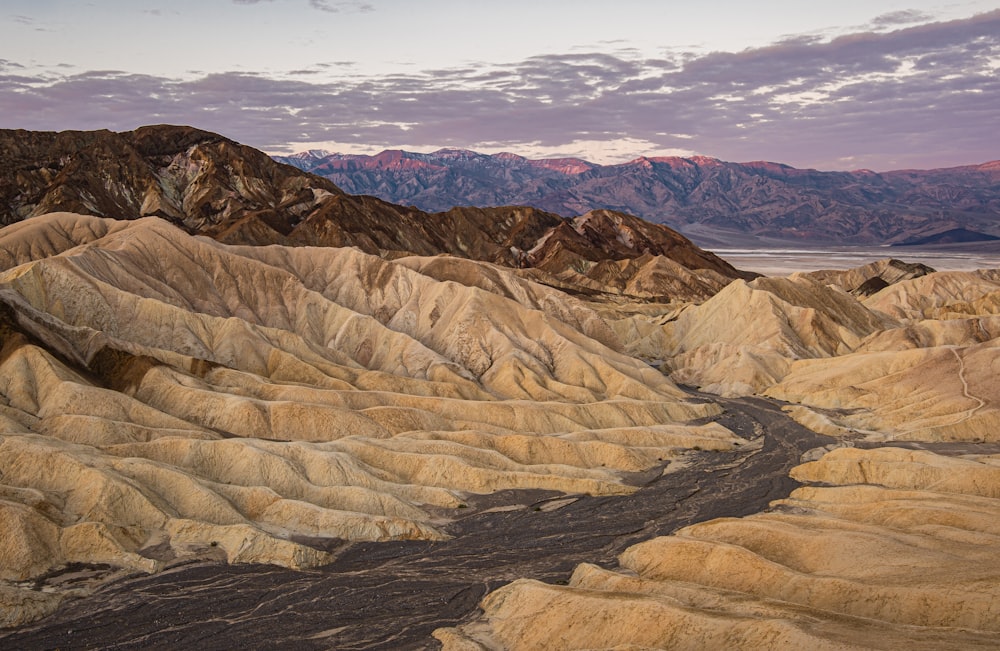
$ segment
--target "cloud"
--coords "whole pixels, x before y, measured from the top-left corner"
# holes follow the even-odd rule
[[[805,167],[836,168],[845,164],[876,169],[940,166],[997,159],[995,130],[1000,118],[1000,10],[962,20],[921,24],[891,31],[861,31],[831,39],[787,39],[771,45],[734,53],[676,54],[657,59],[599,52],[541,55],[506,65],[477,64],[366,77],[337,62],[278,76],[232,72],[174,79],[116,71],[50,72],[43,78],[29,78],[10,67],[0,86],[0,127],[40,129],[130,129],[149,123],[182,123],[212,130],[275,153],[316,143],[337,143],[344,148],[487,146],[528,155],[583,154],[601,162],[615,162],[639,155],[673,151],[699,152],[729,160],[770,159]]]
[[[313,8],[324,12],[333,13],[369,13],[375,11],[374,5],[357,0],[308,0],[308,4]],[[275,0],[232,0],[233,3],[239,5],[255,5],[264,2],[272,2]]]
[[[879,16],[872,21],[871,25],[875,27],[893,27],[901,25],[929,22],[934,19],[932,15],[913,9],[890,12]]]
[[[10,22],[33,28],[34,31],[39,32],[49,32],[54,31],[50,28],[41,24],[33,17],[25,15],[11,15],[6,18]]]
[[[353,1],[309,0],[310,6],[321,11],[332,13],[369,13],[375,10],[372,4],[363,2]]]

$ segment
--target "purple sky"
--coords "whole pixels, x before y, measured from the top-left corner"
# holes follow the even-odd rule
[[[942,167],[1000,159],[1000,11],[993,2],[938,3],[885,0],[826,2],[706,2],[693,9],[674,2],[511,0],[505,3],[299,0],[154,0],[94,2],[7,0],[0,15],[0,128],[125,130],[152,123],[188,124],[217,132],[276,154],[311,148],[370,153],[389,147],[425,151],[446,147],[512,152],[531,157],[573,155],[608,164],[644,155],[703,154],[737,162],[764,159],[823,169]]]

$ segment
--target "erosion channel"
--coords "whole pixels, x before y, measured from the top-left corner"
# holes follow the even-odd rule
[[[605,497],[567,496],[547,491],[505,491],[488,496],[469,497],[469,513],[446,526],[451,540],[343,544],[334,563],[311,571],[294,571],[278,567],[200,562],[178,565],[154,576],[135,576],[111,583],[91,596],[71,603],[35,625],[0,635],[0,647],[24,649],[242,648],[353,649],[411,649],[440,648],[430,634],[435,628],[467,622],[477,614],[477,603],[486,593],[517,578],[529,577],[552,583],[565,582],[576,565],[582,561],[615,568],[617,555],[630,545],[712,518],[746,515],[765,510],[771,501],[785,497],[798,485],[787,474],[806,451],[832,443],[833,439],[813,433],[788,418],[776,402],[758,398],[722,399],[712,396],[726,411],[715,420],[759,446],[731,452],[692,451],[685,467],[662,476],[658,468],[634,479],[643,487],[633,495]]]

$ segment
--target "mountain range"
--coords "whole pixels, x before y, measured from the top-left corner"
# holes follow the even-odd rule
[[[329,180],[277,162],[257,150],[215,134],[188,127],[158,125],[119,134],[108,131],[58,132],[0,131],[0,224],[11,224],[32,216],[61,211],[118,219],[161,217],[190,232],[231,244],[313,246],[355,246],[366,252],[386,256],[445,254],[524,269],[551,284],[584,294],[606,291],[663,297],[666,290],[675,298],[708,297],[734,277],[752,278],[669,228],[621,213],[600,209],[572,219],[530,207],[456,208],[433,214],[371,197],[348,195]],[[652,287],[648,281],[664,263],[682,270],[671,274],[670,289]]]
[[[827,172],[768,162],[731,163],[708,157],[642,157],[619,165],[599,165],[576,158],[532,160],[509,153],[490,155],[451,148],[427,154],[390,150],[371,156],[309,151],[276,159],[329,179],[347,192],[369,195],[435,212],[457,206],[525,205],[568,217],[601,208],[619,211],[668,225],[709,246],[772,239],[802,243],[899,244],[915,240],[925,244],[955,239],[948,232],[960,230],[962,242],[1000,237],[1000,161],[945,169],[924,170]]]

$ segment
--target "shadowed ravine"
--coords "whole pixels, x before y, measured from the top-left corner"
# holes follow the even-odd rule
[[[88,598],[71,603],[35,625],[0,636],[0,647],[25,649],[118,648],[229,648],[406,649],[438,648],[431,631],[473,619],[480,599],[488,592],[517,578],[530,577],[553,583],[565,582],[576,565],[584,561],[614,568],[618,554],[631,545],[690,524],[719,517],[748,515],[765,509],[770,501],[785,497],[797,485],[787,474],[805,451],[833,442],[792,422],[774,403],[760,399],[719,400],[727,411],[717,420],[743,437],[764,443],[748,451],[692,453],[689,466],[653,480],[631,496],[569,498],[544,491],[509,491],[470,500],[470,514],[446,527],[453,539],[443,542],[362,543],[345,546],[334,563],[312,571],[293,571],[273,566],[202,563],[180,565],[153,576],[141,576],[112,583]]]

